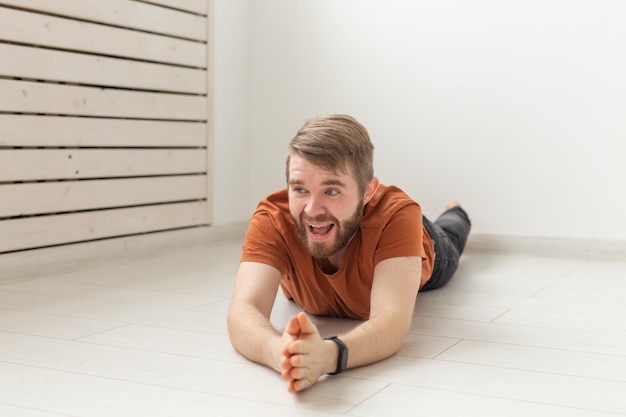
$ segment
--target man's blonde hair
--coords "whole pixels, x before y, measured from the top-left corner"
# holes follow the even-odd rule
[[[373,155],[374,147],[364,126],[351,116],[340,114],[332,114],[308,120],[289,143],[286,171],[287,182],[289,179],[289,163],[292,155],[298,155],[313,164],[329,171],[347,173],[349,168],[352,168],[361,193],[365,193],[365,189],[373,177]]]

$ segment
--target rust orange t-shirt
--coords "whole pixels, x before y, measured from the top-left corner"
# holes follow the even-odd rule
[[[332,274],[324,273],[323,261],[312,256],[299,238],[289,210],[287,189],[273,193],[261,201],[252,217],[246,233],[241,260],[269,264],[281,272],[281,287],[286,297],[292,299],[309,313],[358,319],[368,319],[370,312],[370,295],[375,267],[380,261],[394,257],[417,256],[422,258],[421,288],[431,276],[434,260],[434,251],[432,242],[422,222],[422,214],[420,206],[399,188],[381,184],[372,199],[367,203],[359,230],[349,244],[340,268]]]

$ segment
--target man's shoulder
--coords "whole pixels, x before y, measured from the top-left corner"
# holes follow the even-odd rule
[[[290,214],[288,196],[286,188],[268,195],[259,202],[253,215],[251,221],[258,219],[263,219],[265,220],[269,218],[270,222],[269,223],[280,232],[282,232],[293,227]]]
[[[289,205],[287,189],[285,188],[272,193],[268,195],[259,202],[257,206],[257,210],[268,210],[274,212],[289,212]]]
[[[421,209],[418,203],[413,199],[404,191],[396,186],[381,184],[373,197],[366,206],[362,226],[375,226],[373,227],[383,226],[388,222],[401,210],[405,209],[414,210],[416,214],[421,213]]]
[[[247,228],[242,252],[241,261],[247,261],[258,262],[273,266],[284,274],[288,269],[290,261],[290,254],[296,246],[298,237],[290,215],[287,194],[286,190],[280,190],[269,195],[261,200],[251,218]]]
[[[385,185],[381,184],[373,197],[367,205],[380,210],[388,210],[396,208],[400,208],[407,205],[419,205],[416,201],[409,196],[405,191],[396,186],[390,185]]]

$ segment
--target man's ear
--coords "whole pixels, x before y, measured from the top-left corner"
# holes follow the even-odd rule
[[[369,201],[373,196],[377,190],[379,186],[379,181],[377,177],[373,177],[366,187],[366,190],[364,198],[364,204],[367,204]]]

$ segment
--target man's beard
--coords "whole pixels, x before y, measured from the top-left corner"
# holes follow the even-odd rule
[[[304,219],[305,214],[302,211],[298,220],[293,217],[297,232],[301,240],[313,257],[323,259],[328,258],[346,247],[359,228],[363,215],[363,200],[361,200],[352,216],[348,219],[342,222],[332,216],[321,216]],[[312,223],[322,223],[331,222],[333,225],[335,236],[334,242],[323,242],[309,241],[308,236],[308,230],[307,222]]]

